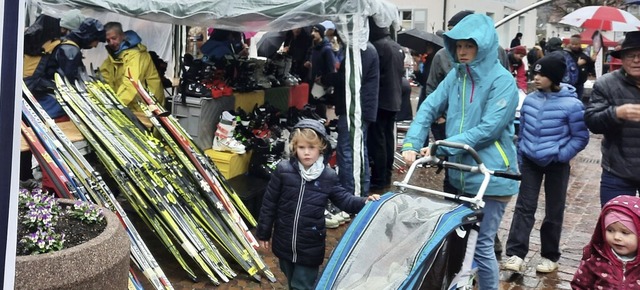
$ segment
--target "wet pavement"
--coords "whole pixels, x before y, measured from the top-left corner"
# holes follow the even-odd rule
[[[561,243],[562,256],[559,262],[559,271],[549,274],[536,274],[535,267],[540,258],[540,246],[539,235],[540,223],[544,216],[544,195],[541,195],[536,216],[536,223],[531,236],[529,253],[525,260],[527,267],[523,274],[515,274],[508,271],[501,271],[501,289],[570,289],[569,283],[579,263],[582,253],[582,249],[589,240],[600,210],[598,193],[601,169],[599,164],[601,155],[599,151],[601,136],[592,134],[587,148],[573,158],[572,163]],[[286,280],[277,265],[277,258],[267,251],[260,249],[259,251],[268,266],[272,269],[278,281],[274,283],[268,283],[264,278],[262,282],[255,281],[238,269],[239,276],[229,282],[216,287],[212,283],[205,281],[206,277],[194,264],[190,263],[197,276],[201,277],[201,281],[195,282],[190,279],[169,254],[149,232],[146,241],[164,271],[176,289],[286,289]],[[436,175],[434,168],[426,168],[416,173],[415,184],[421,186],[431,188],[441,188],[442,180],[442,174]],[[513,198],[507,208],[499,231],[499,235],[503,245],[506,241],[516,199]],[[327,258],[349,224],[328,231],[327,240]],[[394,171],[394,180],[400,180],[405,176],[402,172]],[[146,289],[153,289],[139,273],[139,277]]]

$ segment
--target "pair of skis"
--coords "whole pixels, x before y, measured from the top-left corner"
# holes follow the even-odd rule
[[[23,96],[22,105],[23,115],[31,126],[31,130],[26,128],[26,124],[22,123],[22,131],[40,164],[49,175],[58,191],[64,192],[66,188],[76,188],[67,192],[75,193],[73,197],[69,194],[58,196],[87,200],[105,207],[111,210],[118,215],[131,241],[131,253],[132,259],[139,267],[156,289],[173,289],[169,281],[126,214],[101,176],[91,165],[44,110],[23,83]],[[80,124],[79,129],[88,140],[92,140],[92,136],[87,134],[87,128]],[[72,119],[77,118],[63,102],[62,107]],[[32,129],[47,147],[38,142],[36,135],[31,133]],[[132,275],[131,276],[133,286],[139,284]],[[75,181],[72,183],[67,181],[69,177]],[[50,156],[55,156],[56,163]]]

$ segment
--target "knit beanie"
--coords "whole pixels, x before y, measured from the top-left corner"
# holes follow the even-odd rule
[[[525,55],[527,54],[526,49],[524,46],[518,46],[511,48],[511,50],[513,53],[514,54],[518,54]]]
[[[458,23],[465,17],[474,13],[471,11],[465,10],[457,13],[449,20],[447,26],[454,26]]]
[[[566,66],[564,62],[564,59],[554,54],[549,55],[545,56],[536,62],[534,66],[534,72],[542,75],[550,79],[553,83],[557,85],[561,82],[565,72]]]
[[[315,30],[317,30],[319,33],[321,38],[324,38],[325,36],[325,27],[321,24],[315,24],[312,29]]]
[[[65,28],[69,30],[73,30],[79,28],[85,18],[78,9],[71,9],[73,10],[66,11],[62,16],[60,19],[60,26],[61,28]]]
[[[604,218],[604,228],[608,227],[610,225],[616,222],[620,222],[622,224],[632,232],[637,235],[637,231],[636,227],[632,218],[625,214],[621,212],[613,210],[612,210],[608,212],[607,213]]]

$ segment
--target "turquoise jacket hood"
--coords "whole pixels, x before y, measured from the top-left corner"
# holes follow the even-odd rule
[[[506,170],[514,173],[518,171],[517,157],[514,142],[514,120],[519,98],[515,80],[511,73],[500,64],[498,58],[498,38],[493,22],[489,17],[479,14],[473,14],[466,17],[451,30],[444,35],[445,46],[453,62],[453,67],[436,89],[421,105],[407,133],[402,150],[411,150],[418,151],[428,136],[431,124],[440,116],[446,115],[446,141],[467,144],[477,151],[485,165],[491,170]],[[480,174],[462,172],[457,170],[449,169],[450,183],[459,190],[468,194],[476,194],[484,177]],[[504,178],[492,177],[485,194],[489,196],[510,196],[518,193],[518,182]],[[457,61],[455,55],[455,44],[457,40],[472,39],[478,46],[477,56],[469,64],[462,64]],[[440,147],[438,154],[449,156],[449,161],[471,165],[476,162],[464,150]]]
[[[130,30],[124,32],[125,36],[125,40],[120,44],[120,48],[116,52],[112,53],[117,56],[121,52],[127,49],[129,49],[135,47],[139,44],[141,43],[141,39],[139,35],[134,31]]]

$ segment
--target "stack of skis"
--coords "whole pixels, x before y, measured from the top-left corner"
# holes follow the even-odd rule
[[[131,80],[141,96],[138,103],[153,125],[153,133],[140,126],[136,117],[119,100],[110,87],[99,81],[76,82],[74,87],[56,74],[56,98],[72,121],[83,135],[108,173],[115,181],[121,193],[131,206],[158,237],[192,279],[197,278],[177,247],[181,247],[215,285],[237,276],[220,252],[224,251],[238,263],[242,269],[257,280],[263,275],[273,282],[275,278],[254,248],[258,245],[243,219],[255,227],[255,220],[209,158],[204,155],[173,116],[164,111],[136,80]],[[171,284],[109,188],[89,163],[40,106],[27,88],[23,86],[23,116],[22,133],[43,170],[52,178],[57,196],[90,201],[108,208],[118,214],[131,239],[131,258],[156,289],[172,289]],[[140,284],[132,277],[135,286]]]

